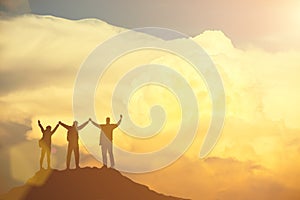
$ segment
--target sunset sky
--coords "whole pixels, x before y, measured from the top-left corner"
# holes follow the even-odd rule
[[[212,152],[204,160],[198,157],[211,117],[211,100],[203,78],[195,73],[191,65],[182,59],[166,52],[151,50],[140,50],[121,57],[114,62],[102,77],[95,95],[95,104],[97,120],[104,124],[106,116],[113,117],[110,105],[111,92],[122,75],[134,67],[145,64],[159,64],[168,66],[181,74],[191,86],[198,101],[200,119],[196,138],[193,143],[180,159],[169,166],[158,171],[142,174],[123,173],[128,177],[157,191],[171,195],[195,199],[279,199],[295,200],[300,198],[300,105],[300,27],[300,2],[295,0],[251,1],[226,0],[201,1],[195,0],[181,1],[177,0],[151,1],[140,0],[116,1],[76,0],[72,1],[0,0],[0,107],[0,194],[22,184],[39,169],[40,150],[37,142],[41,135],[37,122],[39,118],[43,124],[55,126],[59,120],[71,124],[73,120],[72,97],[77,74],[83,62],[98,45],[117,34],[131,28],[150,26],[156,26],[170,28],[184,33],[203,48],[212,59],[223,80],[226,98],[226,112],[225,121],[221,137]],[[166,145],[178,130],[181,114],[178,103],[172,93],[159,86],[149,86],[139,89],[133,94],[128,107],[131,120],[142,127],[151,123],[149,108],[158,103],[165,109],[167,116],[166,124],[158,135],[148,140],[140,140],[132,138],[119,129],[115,133],[115,145],[132,152],[146,152],[153,151]],[[53,139],[52,159],[54,168],[64,169],[67,142],[64,128],[59,128]],[[103,166],[81,145],[81,166]],[[97,139],[99,135],[99,130],[89,125],[83,133]],[[150,39],[145,35],[138,38],[145,41]],[[168,42],[180,44],[182,39]],[[165,78],[161,73],[158,77]]]

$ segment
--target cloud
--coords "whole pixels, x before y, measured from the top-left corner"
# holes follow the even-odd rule
[[[77,70],[82,62],[91,50],[97,46],[100,42],[117,33],[121,30],[108,25],[99,21],[91,20],[82,20],[77,22],[59,19],[58,18],[27,15],[28,16],[2,19],[0,25],[3,36],[1,39],[1,58],[2,62],[0,95],[8,93],[17,89],[22,89],[28,87],[39,88],[52,85],[70,86],[75,78]],[[22,37],[17,36],[20,31],[22,32]]]
[[[30,6],[28,0],[1,0],[0,3],[0,10],[2,10],[2,9],[7,12],[11,14],[20,14],[29,13],[31,11]]]
[[[1,179],[0,184],[0,193],[6,192],[10,188],[15,185],[21,184],[21,182],[17,180],[16,180],[12,177],[11,168],[11,163],[10,148],[16,146],[25,141],[26,141],[26,132],[31,129],[30,127],[23,124],[11,122],[4,121],[0,121],[0,136],[1,140],[0,145],[0,158],[1,166],[0,175]]]
[[[203,160],[205,161],[194,160],[183,157],[172,165],[162,170],[148,174],[140,175],[128,174],[130,177],[139,182],[149,184],[151,188],[162,191],[162,192],[179,196],[186,197],[193,199],[230,199],[234,198],[237,199],[279,199],[289,197],[296,200],[299,196],[298,192],[293,188],[278,180],[271,170],[267,169],[262,166],[250,161],[243,162],[233,158],[227,158],[213,157]]]
[[[50,14],[70,19],[79,19],[93,17],[104,20],[112,24],[128,28],[145,27],[164,27],[173,29],[194,36],[206,30],[220,30],[229,35],[234,44],[247,48],[250,46],[259,46],[263,48],[278,51],[288,49],[299,49],[300,45],[299,34],[299,2],[294,0],[280,1],[269,1],[263,2],[256,0],[246,0],[242,1],[234,0],[226,1],[214,0],[208,1],[190,0],[186,1],[174,0],[156,1],[152,2],[145,0],[130,0],[122,2],[118,0],[112,0],[108,1],[100,0],[90,0],[83,2],[79,0],[73,0],[72,2],[65,0],[53,0],[51,1],[43,0],[37,1],[30,1],[33,14]]]

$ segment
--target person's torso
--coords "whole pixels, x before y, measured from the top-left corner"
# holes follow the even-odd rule
[[[51,144],[51,140],[52,132],[50,131],[46,131],[46,129],[43,133],[43,135],[42,139],[44,143],[50,145]]]
[[[108,139],[111,141],[113,140],[113,136],[112,135],[114,128],[116,128],[116,125],[114,124],[102,124],[101,127],[102,133],[104,133],[106,137]],[[101,134],[101,138],[103,138],[104,135],[102,134]]]
[[[72,128],[68,129],[67,136],[67,140],[71,143],[78,143],[78,131],[76,127],[70,127]]]

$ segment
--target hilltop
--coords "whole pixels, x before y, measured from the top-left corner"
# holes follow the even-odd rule
[[[80,199],[93,200],[97,199],[106,200],[130,199],[157,200],[179,200],[182,198],[173,197],[158,193],[150,189],[146,186],[135,182],[123,175],[118,170],[107,168],[80,168],[82,169],[66,170],[40,170],[22,186],[14,188],[6,194],[0,196],[0,199],[6,200],[7,199],[11,200],[15,199],[30,200],[39,200],[41,199],[45,200],[49,199],[64,200],[70,199],[75,200],[82,200]]]

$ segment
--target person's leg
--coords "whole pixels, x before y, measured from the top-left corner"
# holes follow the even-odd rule
[[[111,167],[113,168],[115,164],[113,153],[113,150],[111,142],[109,145],[108,143],[108,152],[110,157]]]
[[[102,154],[103,164],[106,168],[107,166],[107,146],[104,144],[102,144],[101,147]]]
[[[48,147],[46,152],[47,154],[47,161],[48,167],[46,168],[50,169],[51,167],[50,161],[51,149],[49,148]]]
[[[41,148],[41,152],[40,163],[40,169],[44,168],[43,167],[43,163],[44,157],[46,152],[44,148]]]
[[[72,149],[70,145],[71,144],[68,144],[67,155],[66,163],[67,169],[70,169],[70,161],[71,157]]]
[[[75,160],[76,168],[80,168],[79,163],[79,146],[78,145],[74,147],[74,152]]]

